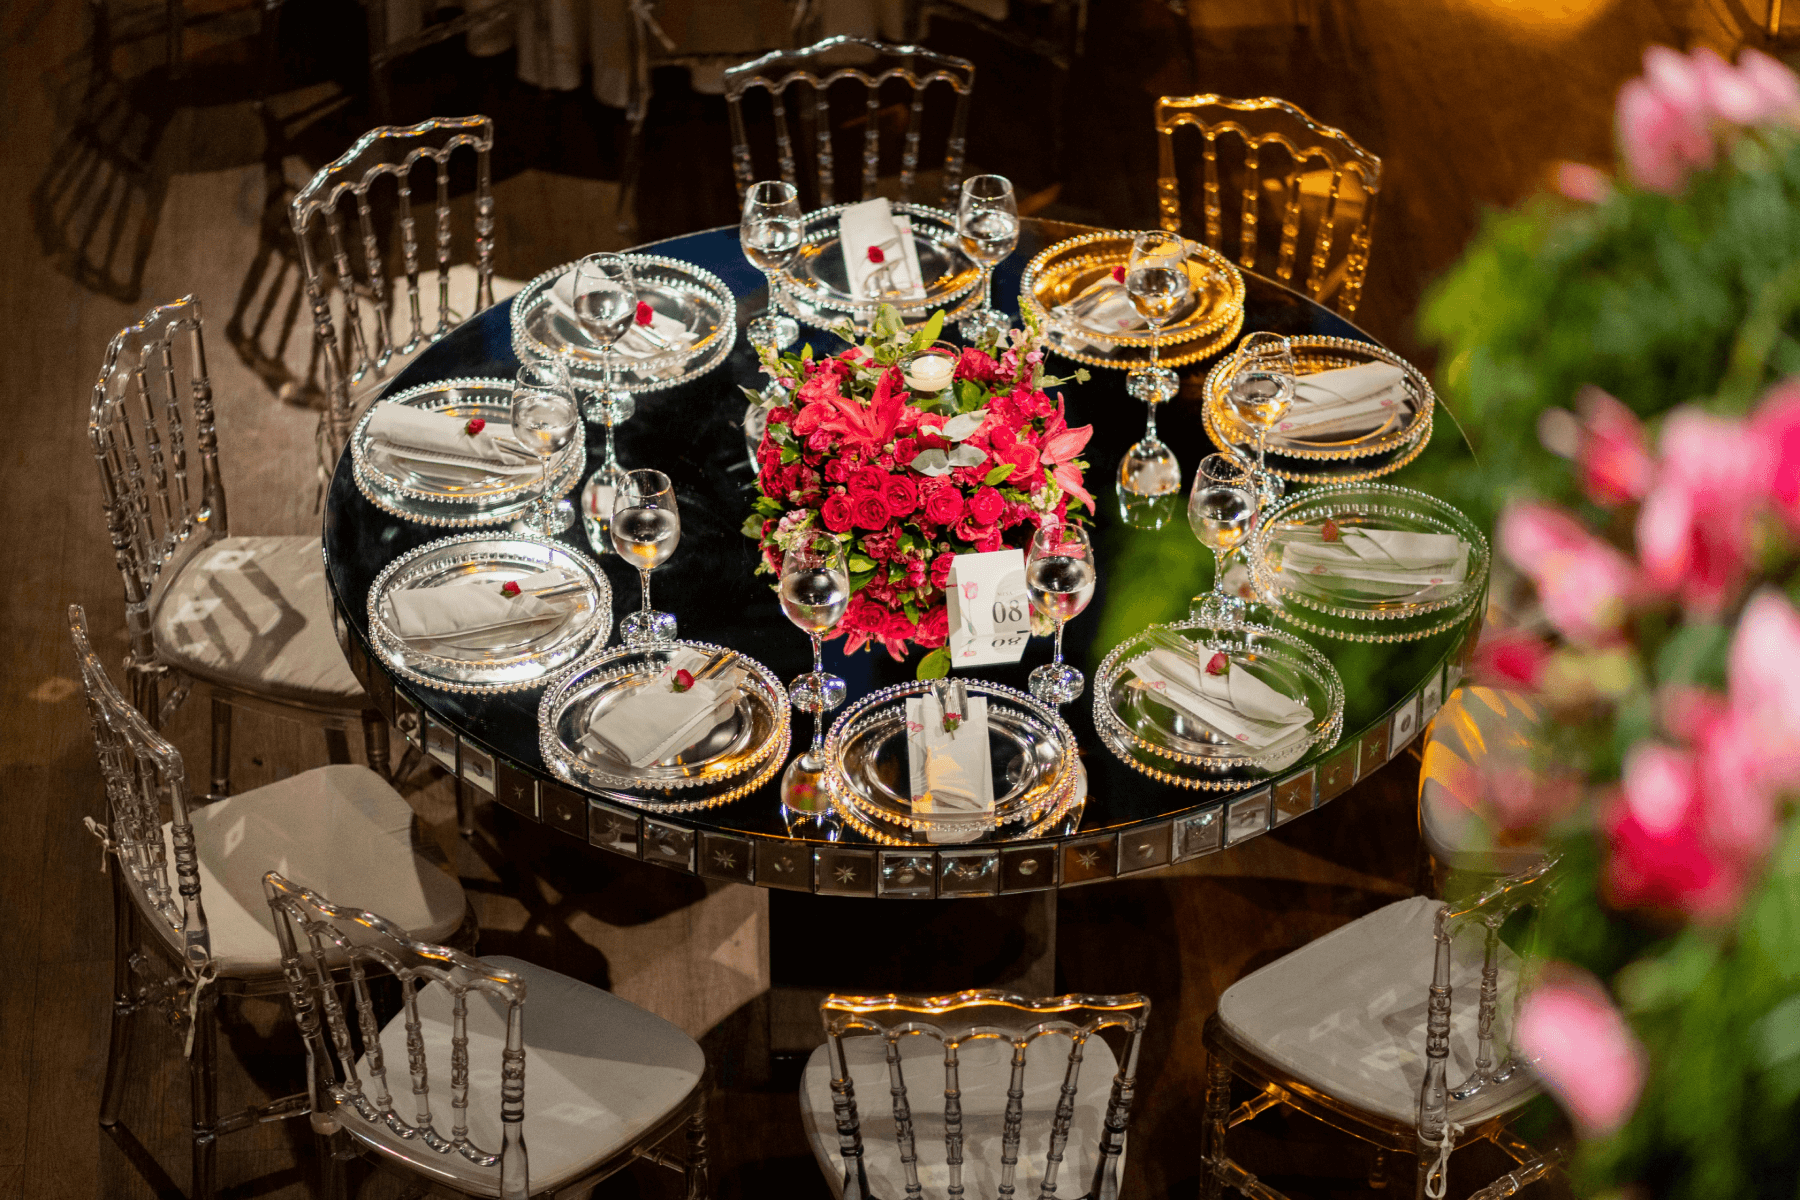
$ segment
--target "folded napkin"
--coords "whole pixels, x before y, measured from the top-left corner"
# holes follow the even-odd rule
[[[893,214],[889,201],[883,196],[848,206],[840,217],[839,238],[851,295],[869,300],[886,298],[923,299],[926,294],[909,216]],[[878,250],[881,262],[873,261],[869,253],[871,248]]]
[[[1221,675],[1207,674],[1204,664],[1214,653],[1198,644],[1192,654],[1159,647],[1140,655],[1126,665],[1139,686],[1152,692],[1165,703],[1253,751],[1261,752],[1277,746],[1311,723],[1314,714],[1307,704],[1274,689],[1237,663]]]
[[[1412,594],[1434,586],[1459,584],[1468,570],[1468,545],[1455,535],[1415,533],[1362,527],[1340,529],[1336,540],[1325,541],[1321,532],[1307,526],[1293,531],[1282,539],[1282,574],[1299,583],[1312,576],[1353,582],[1354,590],[1375,596],[1394,597]]]
[[[906,701],[911,800],[914,813],[942,817],[991,813],[994,803],[987,721],[987,699],[980,696],[966,697],[966,712],[954,732],[945,732],[943,708],[935,691]],[[969,831],[949,830],[928,831],[931,841],[966,841],[980,833],[979,822],[972,821]]]
[[[634,321],[628,330],[613,346],[614,351],[622,357],[637,359],[649,358],[685,349],[693,344],[697,337],[680,321],[652,308],[649,329],[668,344],[667,348],[652,343],[641,331],[642,327]],[[574,270],[570,269],[558,276],[548,293],[550,304],[556,312],[578,328],[582,326],[574,305]]]
[[[1124,285],[1108,276],[1104,276],[1063,305],[1057,306],[1051,311],[1061,319],[1102,333],[1129,332],[1145,329],[1146,323],[1133,304]]]
[[[467,637],[528,625],[564,611],[576,597],[547,600],[531,596],[529,592],[570,582],[574,577],[557,568],[518,578],[519,596],[504,596],[501,583],[491,578],[476,582],[450,583],[432,587],[394,590],[386,594],[384,620],[404,641],[418,642]]]
[[[655,678],[634,687],[619,700],[594,716],[581,740],[582,745],[595,753],[627,762],[634,770],[667,760],[700,743],[734,715],[743,672],[739,667],[710,678],[696,681],[687,691],[676,692],[670,688],[678,669],[696,674],[712,660],[709,654],[684,647]]]
[[[413,461],[480,470],[485,473],[520,478],[535,477],[540,472],[540,461],[510,434],[510,426],[491,422],[476,434],[467,433],[468,419],[392,402],[381,402],[372,408],[367,427],[369,440],[385,445],[397,456]]]
[[[1279,432],[1310,437],[1365,433],[1379,428],[1404,411],[1412,400],[1403,369],[1384,362],[1373,362],[1353,367],[1337,369],[1296,377],[1295,397],[1287,413],[1277,425]]]

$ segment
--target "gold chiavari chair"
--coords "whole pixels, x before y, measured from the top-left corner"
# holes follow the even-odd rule
[[[1238,263],[1283,283],[1303,286],[1307,295],[1322,303],[1334,298],[1338,312],[1350,318],[1359,303],[1370,256],[1375,203],[1380,189],[1382,163],[1342,131],[1316,122],[1296,106],[1278,98],[1235,99],[1209,94],[1158,99],[1155,120],[1159,141],[1158,203],[1162,228],[1179,233],[1184,223],[1175,143],[1176,131],[1186,125],[1203,137],[1201,212],[1205,242],[1229,256],[1227,226],[1234,227]],[[1234,144],[1236,176],[1222,179],[1220,143]],[[1280,229],[1278,244],[1264,245],[1261,230],[1272,224]],[[1303,249],[1307,252],[1303,285],[1296,284],[1296,269]],[[1227,212],[1226,189],[1238,200],[1233,210]]]

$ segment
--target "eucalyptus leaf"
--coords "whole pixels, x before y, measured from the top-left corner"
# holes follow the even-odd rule
[[[980,465],[986,458],[986,454],[977,448],[965,444],[954,447],[948,454],[948,462],[951,467],[971,467]]]
[[[951,469],[946,452],[940,449],[927,449],[919,453],[910,464],[913,470],[925,475],[933,477],[947,475]]]
[[[987,408],[982,408],[971,412],[959,414],[945,422],[940,430],[941,435],[953,441],[960,441],[972,435],[981,427],[987,416]]]

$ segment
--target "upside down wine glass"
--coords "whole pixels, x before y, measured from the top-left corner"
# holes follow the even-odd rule
[[[583,414],[589,422],[606,427],[605,461],[596,473],[604,486],[616,487],[622,473],[616,455],[614,426],[630,418],[636,408],[632,395],[616,385],[616,344],[629,330],[637,317],[638,297],[629,259],[621,254],[602,253],[585,256],[575,265],[572,284],[574,310],[585,334],[601,352],[603,385],[583,404]]]
[[[1194,601],[1191,616],[1214,625],[1243,617],[1246,607],[1245,601],[1225,590],[1228,557],[1241,549],[1260,507],[1249,470],[1231,455],[1215,453],[1204,458],[1195,476],[1188,504],[1188,522],[1198,540],[1214,552],[1215,568],[1212,591]]]
[[[1281,479],[1266,469],[1266,434],[1291,407],[1296,391],[1296,365],[1291,344],[1285,336],[1269,332],[1257,332],[1247,336],[1240,342],[1237,353],[1237,366],[1229,394],[1233,407],[1256,433],[1256,467],[1253,474],[1254,486],[1262,502],[1266,504],[1281,496],[1285,488]]]
[[[1027,557],[1025,587],[1034,610],[1055,622],[1054,660],[1031,671],[1028,690],[1041,701],[1059,706],[1080,697],[1086,683],[1082,671],[1063,662],[1062,645],[1064,623],[1084,610],[1092,598],[1097,580],[1093,549],[1085,529],[1078,525],[1058,522],[1042,525],[1033,537]]]
[[[549,494],[548,466],[570,443],[581,421],[567,376],[556,362],[534,362],[523,365],[516,374],[511,399],[511,436],[540,460],[539,496],[531,509],[520,518],[520,525],[527,530],[548,535],[565,531],[573,522],[572,508],[566,499],[552,500]]]
[[[650,573],[672,556],[680,541],[680,516],[672,483],[663,472],[645,469],[624,473],[615,494],[609,534],[616,552],[639,569],[642,591],[642,609],[623,618],[618,625],[622,641],[628,646],[642,646],[673,641],[678,631],[674,614],[655,611],[651,608]]]
[[[759,181],[746,190],[740,222],[740,242],[746,258],[763,273],[767,281],[768,303],[766,314],[751,321],[745,332],[753,347],[783,350],[799,339],[799,323],[777,306],[776,274],[789,266],[799,251],[803,233],[802,214],[795,185],[783,181]]]
[[[979,307],[959,322],[959,331],[966,341],[977,344],[998,340],[1010,326],[1009,319],[991,304],[991,286],[993,269],[1016,248],[1019,234],[1017,203],[1011,182],[1003,176],[990,174],[970,177],[963,182],[958,209],[957,226],[961,247],[966,255],[980,267],[982,274]]]
[[[1150,365],[1130,372],[1126,382],[1128,393],[1148,404],[1145,436],[1128,450],[1120,464],[1119,485],[1122,492],[1140,496],[1161,496],[1179,491],[1182,471],[1174,454],[1159,438],[1156,425],[1156,407],[1174,397],[1180,383],[1175,371],[1159,365],[1160,330],[1184,304],[1192,289],[1186,266],[1188,245],[1178,234],[1160,230],[1141,233],[1134,240],[1124,282],[1130,302],[1151,329]]]

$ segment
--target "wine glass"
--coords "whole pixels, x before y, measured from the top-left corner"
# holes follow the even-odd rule
[[[1125,277],[1126,291],[1135,309],[1151,328],[1150,363],[1127,376],[1127,392],[1149,405],[1145,436],[1128,450],[1120,465],[1119,484],[1121,490],[1142,496],[1157,496],[1180,491],[1181,469],[1172,451],[1158,438],[1155,407],[1175,396],[1180,381],[1174,371],[1158,364],[1161,328],[1191,295],[1191,281],[1186,268],[1188,245],[1178,234],[1160,230],[1141,233],[1135,237]]]
[[[794,343],[800,336],[799,324],[777,307],[775,275],[793,261],[800,247],[803,234],[802,214],[795,185],[782,181],[763,181],[752,184],[745,194],[740,223],[740,241],[745,257],[765,275],[768,287],[768,305],[766,314],[751,321],[745,333],[753,346],[781,351]]]
[[[1284,489],[1281,479],[1266,469],[1265,448],[1267,431],[1275,425],[1288,410],[1294,400],[1296,366],[1291,344],[1285,336],[1268,332],[1257,332],[1246,336],[1239,344],[1229,396],[1234,409],[1256,432],[1256,452],[1255,487],[1264,504],[1278,498]]]
[[[1215,552],[1215,570],[1212,591],[1194,601],[1191,612],[1194,617],[1215,624],[1244,615],[1246,601],[1225,591],[1226,559],[1240,549],[1260,507],[1255,494],[1253,477],[1244,463],[1230,454],[1216,453],[1203,458],[1194,480],[1188,502],[1188,521],[1196,537]],[[1251,497],[1250,514],[1240,522],[1237,514],[1238,492]]]
[[[1013,251],[1017,244],[1019,231],[1017,205],[1012,185],[1004,176],[988,174],[970,177],[963,182],[957,218],[957,228],[963,252],[982,270],[980,306],[960,322],[959,330],[965,340],[975,344],[996,341],[1009,328],[1010,320],[991,304],[991,287],[993,268]]]
[[[599,475],[616,484],[616,477],[621,474],[616,455],[613,427],[631,417],[636,405],[630,393],[616,386],[616,343],[629,331],[636,318],[638,299],[629,258],[619,254],[599,253],[583,257],[574,267],[572,283],[573,306],[584,333],[601,352],[603,385],[583,406],[583,414],[590,423],[604,425],[607,431],[605,457]]]
[[[566,500],[552,500],[549,495],[548,464],[569,445],[581,421],[566,372],[555,362],[533,362],[524,364],[516,374],[511,397],[511,437],[540,459],[539,498],[520,520],[520,527],[545,535],[565,531],[573,522],[572,508]]]
[[[658,470],[642,469],[624,473],[616,490],[609,533],[616,553],[639,569],[642,589],[642,609],[621,619],[619,627],[622,640],[627,646],[642,646],[671,641],[676,637],[677,625],[676,616],[651,609],[650,572],[669,559],[680,542],[680,515],[670,477]]]
[[[1243,601],[1226,593],[1223,583],[1230,553],[1242,545],[1251,528],[1259,507],[1252,480],[1243,466],[1224,454],[1209,455],[1197,474],[1189,500],[1188,515],[1191,528],[1200,542],[1213,551],[1215,562],[1214,589],[1197,603],[1195,610],[1197,618],[1217,625],[1242,615]]]
[[[784,797],[800,793],[789,786],[792,781],[812,785],[823,770],[821,751],[825,713],[841,705],[846,697],[846,681],[822,670],[822,639],[833,631],[846,613],[851,593],[848,567],[843,549],[836,540],[822,536],[809,545],[786,552],[782,563],[778,597],[784,612],[793,623],[810,636],[813,654],[813,671],[794,679],[789,692],[794,708],[814,715],[813,736],[810,749],[793,763],[784,775]],[[805,803],[788,806],[807,809],[816,805],[816,784],[805,794]]]
[[[1026,590],[1034,610],[1055,622],[1054,660],[1031,671],[1028,688],[1039,700],[1059,706],[1080,697],[1085,683],[1082,671],[1063,662],[1062,645],[1064,623],[1084,610],[1092,598],[1097,580],[1092,544],[1082,526],[1053,521],[1040,527],[1033,537],[1026,561]]]

